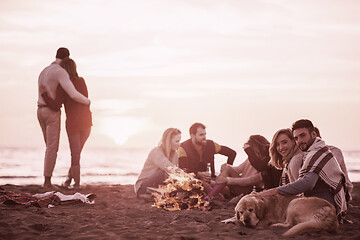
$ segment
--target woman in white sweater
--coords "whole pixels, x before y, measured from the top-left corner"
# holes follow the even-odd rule
[[[163,134],[162,139],[158,147],[153,148],[149,154],[145,162],[142,170],[134,186],[137,196],[147,193],[147,187],[157,187],[167,178],[169,171],[183,172],[178,166],[178,157],[177,150],[180,146],[181,134],[181,130],[174,128],[168,128]]]
[[[287,128],[288,129],[281,129],[277,131],[274,135],[269,150],[271,159],[269,163],[278,169],[282,169],[283,170],[279,185],[285,185],[289,183],[293,182],[298,179],[300,169],[301,169],[303,157],[303,153],[297,146],[291,130]]]

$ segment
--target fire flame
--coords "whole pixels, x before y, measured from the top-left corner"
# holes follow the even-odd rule
[[[159,185],[159,188],[151,194],[154,196],[154,202],[153,206],[171,211],[190,209],[198,209],[207,210],[209,206],[209,202],[204,200],[205,193],[204,192],[204,188],[202,182],[194,177],[194,175],[191,175],[184,172],[179,172],[171,171],[168,178],[164,181],[164,185]]]

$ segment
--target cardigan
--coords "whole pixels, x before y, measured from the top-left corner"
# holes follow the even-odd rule
[[[138,178],[134,186],[135,193],[137,193],[141,185],[144,180],[150,177],[154,174],[160,169],[168,173],[170,173],[173,168],[176,171],[182,171],[177,167],[178,165],[178,156],[176,152],[175,155],[173,162],[170,161],[165,155],[161,147],[154,147],[150,152],[145,162],[142,170],[138,177]]]

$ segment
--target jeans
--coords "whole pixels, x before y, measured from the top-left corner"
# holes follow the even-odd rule
[[[71,166],[79,166],[80,164],[80,158],[81,152],[85,143],[89,136],[91,131],[91,127],[87,128],[87,129],[73,133],[69,133],[68,131],[68,137],[71,154]]]
[[[148,193],[147,192],[147,187],[158,187],[158,185],[162,184],[164,180],[168,177],[168,174],[164,171],[160,169],[156,172],[156,173],[147,179],[142,182],[140,187],[136,195]]]

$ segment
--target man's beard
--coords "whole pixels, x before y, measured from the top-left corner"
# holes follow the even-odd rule
[[[309,149],[309,145],[306,143],[302,143],[301,145],[300,143],[299,149],[304,152],[305,152]],[[304,146],[305,144],[305,147],[303,148],[300,146]]]
[[[299,149],[304,152],[306,152],[314,142],[315,140],[316,139],[311,139],[311,141],[303,143],[302,143],[299,145]],[[305,145],[306,147],[302,149],[301,147],[300,149],[300,146],[302,146]]]
[[[206,144],[206,140],[203,141],[199,141],[195,139],[195,143],[196,145],[200,145],[205,146]]]

